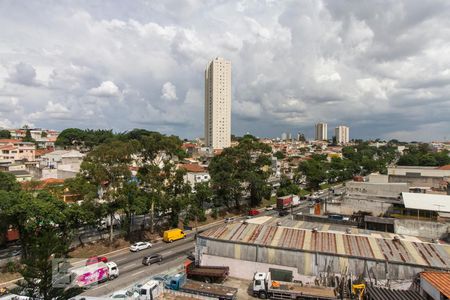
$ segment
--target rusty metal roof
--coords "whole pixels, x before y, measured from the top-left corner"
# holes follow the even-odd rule
[[[437,268],[445,270],[450,270],[450,246],[444,245],[411,241],[401,239],[397,240],[391,238],[387,238],[332,232],[317,231],[279,226],[264,225],[245,223],[233,223],[226,226],[217,227],[206,231],[199,235],[204,238],[279,248],[331,254],[345,256],[351,256],[382,261]]]
[[[389,289],[380,287],[368,286],[366,289],[365,294],[367,295],[367,299],[374,300],[425,300],[425,298],[415,291],[411,290],[401,290]]]
[[[431,284],[445,296],[450,299],[450,273],[442,272],[435,272],[427,271],[425,272],[421,272],[421,277]]]

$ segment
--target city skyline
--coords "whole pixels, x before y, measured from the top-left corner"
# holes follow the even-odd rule
[[[448,28],[450,17],[449,3],[445,1],[421,2],[338,3],[334,1],[249,3],[229,2],[214,5],[192,2],[183,4],[135,2],[131,5],[99,1],[96,5],[86,2],[72,3],[4,2],[0,4],[0,25],[10,30],[0,32],[0,38],[6,42],[1,46],[0,77],[0,127],[19,127],[25,125],[62,130],[69,127],[92,128],[111,128],[117,131],[145,128],[188,138],[203,136],[203,69],[211,57],[225,57],[233,62],[232,119],[234,135],[242,135],[249,131],[257,136],[274,137],[291,128],[312,136],[315,120],[326,120],[330,124],[345,124],[352,128],[352,138],[372,138],[427,141],[448,139],[450,124],[446,111],[450,110],[450,73],[448,57],[450,33],[439,28]]]

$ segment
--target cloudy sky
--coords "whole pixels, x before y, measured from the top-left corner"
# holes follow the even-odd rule
[[[351,126],[351,137],[414,140],[450,139],[450,1],[416,1],[365,1],[282,1],[278,0],[230,1],[175,0],[155,1],[50,1],[2,0],[0,7],[0,128],[29,124],[39,127],[61,129],[68,127],[93,128],[111,128],[117,131],[145,128],[190,138],[203,135],[203,72],[207,62],[218,55],[232,60],[233,103],[232,132],[239,135],[248,132],[261,136],[279,136],[285,131],[295,133],[300,130],[312,137],[314,122],[326,121],[331,129],[340,124]]]

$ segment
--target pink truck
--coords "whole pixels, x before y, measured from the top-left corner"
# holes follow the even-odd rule
[[[116,263],[112,262],[101,262],[89,265],[71,270],[72,284],[79,287],[88,287],[92,285],[104,282],[108,280],[113,280],[119,276],[119,270]]]

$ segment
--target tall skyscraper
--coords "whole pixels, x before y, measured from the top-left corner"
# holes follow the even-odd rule
[[[231,142],[231,62],[219,57],[217,57],[209,62],[205,70],[205,143],[207,147],[211,147],[215,149],[222,149],[230,146]]]
[[[327,133],[327,123],[317,123],[315,126],[315,139],[318,141],[328,140]]]
[[[349,141],[349,127],[341,125],[341,126],[336,127],[335,130],[336,143],[339,144],[347,144]]]

